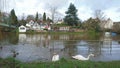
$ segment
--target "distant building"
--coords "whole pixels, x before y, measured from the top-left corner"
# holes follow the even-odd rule
[[[62,26],[64,27],[59,27],[59,31],[69,31],[70,29],[70,27],[68,26]]]
[[[43,23],[41,23],[40,26],[40,30],[45,30],[43,29],[51,30],[51,26],[47,24]]]
[[[115,32],[120,33],[120,22],[114,22],[113,28],[112,31]]]
[[[19,27],[19,32],[26,32],[26,27],[22,25]]]
[[[107,21],[106,25],[105,23],[105,28],[108,29],[112,29],[113,25],[113,21],[109,18]]]
[[[31,30],[45,30],[43,29],[51,30],[51,26],[46,23],[38,22],[40,23],[36,22],[35,22],[32,20],[26,24],[26,27],[30,29]]]
[[[59,20],[55,23],[58,24],[62,24],[63,22],[63,20]]]
[[[32,21],[31,19],[30,22],[25,25],[28,27],[32,27],[34,23],[33,19]]]
[[[113,24],[114,24],[112,20],[110,18],[107,20],[105,20],[100,23],[101,28],[106,29],[112,29],[113,28]]]
[[[36,22],[34,22],[32,26],[33,29],[36,30],[40,30],[40,25]]]

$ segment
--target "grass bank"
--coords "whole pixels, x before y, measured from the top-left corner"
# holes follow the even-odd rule
[[[83,32],[66,32],[62,31],[64,32],[60,31],[62,32],[58,31],[48,31],[38,32],[32,31],[28,31],[24,33],[17,33],[20,34],[53,34],[51,35],[56,34],[86,34]]]
[[[55,62],[34,62],[26,63],[18,61],[12,58],[8,58],[6,59],[0,59],[0,68],[120,68],[120,61],[116,61],[106,62],[99,62],[89,61],[85,61],[71,60],[67,60],[63,58],[59,61]]]

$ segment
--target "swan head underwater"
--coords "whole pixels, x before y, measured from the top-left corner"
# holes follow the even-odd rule
[[[92,54],[89,54],[87,58],[81,55],[76,55],[71,57],[78,60],[89,60],[92,55],[94,57],[96,55]]]

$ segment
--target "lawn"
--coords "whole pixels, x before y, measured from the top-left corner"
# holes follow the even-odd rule
[[[0,68],[120,68],[120,61],[114,61],[106,62],[102,62],[88,61],[80,61],[71,59],[69,60],[70,59],[65,59],[63,58],[59,60],[61,61],[53,62],[31,62],[27,63],[25,62],[21,62],[12,58],[8,58],[6,59],[0,59]]]

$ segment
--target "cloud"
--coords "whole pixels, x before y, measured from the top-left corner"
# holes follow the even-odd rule
[[[118,12],[119,8],[115,7],[111,8],[110,8],[106,10],[105,9],[105,13],[107,17],[107,18],[111,18],[112,20],[118,22],[116,21],[120,21],[120,12]]]
[[[76,7],[79,9],[78,14],[79,12],[79,17],[83,20],[85,20],[89,18],[90,17],[92,17],[95,10],[100,10],[106,13],[104,13],[108,19],[109,18],[110,18],[114,21],[120,21],[119,17],[120,19],[120,7],[118,6],[120,6],[119,2],[120,4],[120,0],[75,0]]]
[[[19,16],[23,14],[24,13],[26,15],[30,14],[35,15],[36,13],[37,12],[41,14],[45,12],[45,9],[42,7],[44,7],[44,3],[39,1],[40,0],[29,0],[29,3],[28,0],[23,0],[21,1],[17,1],[16,4],[16,12],[18,16],[19,14]]]
[[[120,12],[120,7],[118,8],[117,8],[116,12]]]
[[[83,6],[83,4],[89,7],[93,10],[98,10],[96,9],[104,10],[109,8],[114,7],[120,6],[119,2],[120,4],[120,0],[79,0],[79,3],[80,1]]]
[[[44,8],[47,9],[52,8],[50,7],[55,7],[60,9],[64,7],[65,5],[66,7],[66,3],[67,5],[69,0],[58,0],[60,1],[56,0],[45,0],[43,1],[44,5]]]
[[[28,0],[30,1],[26,0],[11,0],[12,1],[7,0],[7,1],[11,2],[13,1],[14,2],[9,5],[13,8],[15,8],[15,9],[17,15],[22,15],[24,13],[25,15],[30,14],[36,14],[36,12],[38,12],[42,14],[43,14],[43,12],[49,13],[50,15],[50,7],[57,7],[57,12],[58,12],[63,15],[65,15],[65,11],[67,11],[70,4],[71,3],[73,3],[76,7],[77,10],[78,8],[78,17],[83,20],[89,19],[88,18],[93,16],[93,14],[92,14],[94,11],[100,9],[98,10],[105,11],[105,15],[108,15],[106,16],[112,18],[112,20],[119,20],[120,12],[119,14],[120,10],[120,6],[119,8],[120,4],[119,5],[120,1],[120,0],[58,0],[60,1],[56,0]],[[14,1],[16,2],[15,4]]]
[[[16,5],[15,9],[17,13],[17,15],[21,15],[21,13],[30,14],[35,14],[37,11],[42,14],[44,12],[50,13],[49,12],[51,7],[56,7],[59,9],[57,10],[62,9],[63,9],[64,5],[65,7],[67,2],[68,5],[67,1],[69,0],[59,0],[61,1],[55,0],[43,0],[45,1],[41,0],[28,0],[30,1],[26,0],[16,0]],[[62,10],[61,12],[63,12]]]
[[[86,20],[91,17],[92,13],[92,11],[89,7],[85,6],[81,6],[80,8],[79,6],[78,13],[78,17],[82,20]]]

